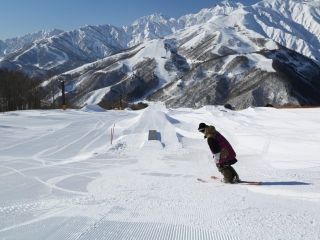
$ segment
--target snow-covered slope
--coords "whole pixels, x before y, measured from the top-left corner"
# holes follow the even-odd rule
[[[230,111],[221,107],[207,106],[196,110],[185,108],[172,110],[160,105],[154,105],[142,111],[103,111],[92,106],[80,111],[16,111],[2,114],[0,120],[0,222],[0,239],[42,240],[47,239],[148,239],[181,240],[208,239],[251,240],[298,239],[311,240],[320,239],[320,170],[319,151],[320,132],[319,125],[320,109],[305,109],[279,110],[271,108],[251,108],[241,111]],[[196,129],[201,121],[213,125],[231,142],[237,153],[238,162],[234,166],[242,180],[262,181],[261,186],[228,185],[209,179],[213,175],[220,176],[205,139]],[[157,130],[158,140],[148,141],[148,130]],[[206,179],[208,183],[198,182],[197,178]],[[111,136],[112,128],[114,134],[111,146]]]
[[[264,0],[251,7],[245,8],[246,13],[245,18],[248,22],[244,26],[249,29],[252,29],[277,42],[282,45],[287,47],[315,60],[316,62],[320,63],[320,2],[316,0],[294,0],[296,1],[288,0]],[[251,21],[253,20],[260,29],[257,29]]]
[[[224,104],[229,103],[238,108],[245,108],[249,106],[264,106],[268,103],[279,105],[289,103],[296,104],[319,105],[320,101],[319,83],[320,67],[311,60],[278,44],[272,40],[244,27],[241,23],[242,8],[234,13],[233,17],[224,16],[200,25],[189,28],[174,35],[168,40],[178,54],[186,59],[190,66],[189,70],[149,98],[151,100],[158,100],[165,101],[169,106],[176,107],[186,106],[191,107],[197,107],[207,104]]]
[[[56,83],[58,78],[65,80],[68,91],[67,96],[69,101],[76,105],[81,106],[88,104],[98,104],[103,100],[111,104],[118,101],[120,95],[122,95],[126,101],[133,101],[143,97],[162,86],[169,83],[177,78],[178,71],[171,72],[166,70],[167,65],[170,61],[171,54],[168,48],[166,48],[166,43],[164,39],[158,40],[151,40],[135,47],[129,50],[83,66],[52,78],[42,84],[45,87],[50,88]],[[59,89],[55,90],[60,93]]]
[[[251,6],[244,6],[233,1],[225,1],[211,8],[201,10],[199,13],[186,15],[178,19],[168,18],[160,14],[155,14],[138,19],[130,26],[118,28],[109,25],[99,26],[88,26],[37,41],[26,47],[5,56],[0,63],[0,67],[23,70],[34,76],[53,77],[43,84],[47,86],[49,82],[54,83],[57,78],[65,78],[69,87],[69,101],[78,106],[99,102],[112,106],[120,94],[130,101],[142,99],[148,96],[153,100],[161,100],[174,107],[184,106],[195,107],[207,104],[221,104],[230,103],[239,109],[250,106],[263,106],[268,103],[279,104],[291,103],[298,104],[320,104],[319,93],[320,20],[319,5],[318,1],[265,0]],[[194,95],[195,89],[203,94]],[[58,94],[58,88],[54,91]]]

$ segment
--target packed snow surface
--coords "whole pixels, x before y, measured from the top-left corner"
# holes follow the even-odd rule
[[[253,108],[240,111],[230,111],[221,107],[207,106],[200,109],[168,109],[158,103],[139,111],[103,111],[100,107],[90,106],[82,110],[21,111],[0,113],[0,239],[200,239],[311,239],[320,239],[320,129],[319,125],[320,109],[291,109]],[[209,179],[211,175],[221,176],[215,166],[206,142],[197,130],[200,121],[213,125],[231,142],[237,153],[238,163],[234,166],[242,180],[261,181],[262,186],[230,185]],[[148,130],[157,130],[158,140],[148,141]],[[197,178],[205,179],[207,183],[198,182]]]

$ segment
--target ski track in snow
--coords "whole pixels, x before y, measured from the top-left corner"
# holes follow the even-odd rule
[[[0,133],[7,140],[0,144],[0,239],[209,239],[227,240],[244,239],[320,239],[320,199],[319,174],[320,168],[318,144],[320,137],[318,122],[320,109],[279,110],[266,108],[248,109],[241,111],[230,111],[220,107],[207,106],[200,109],[167,109],[161,105],[155,104],[142,111],[111,111],[105,112],[63,111],[20,111],[2,114],[0,121]],[[239,161],[235,166],[242,180],[263,181],[262,186],[228,185],[210,179],[211,175],[219,175],[205,140],[196,130],[199,122],[214,124],[228,139],[236,149]],[[157,130],[160,135],[160,141],[147,141],[148,130]],[[112,127],[115,132],[112,146],[110,136]],[[199,177],[208,181],[204,183],[196,181]],[[297,146],[309,151],[301,153]]]

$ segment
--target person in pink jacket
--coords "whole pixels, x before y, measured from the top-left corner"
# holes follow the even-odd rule
[[[231,145],[227,140],[221,133],[216,130],[214,126],[209,126],[204,123],[199,123],[198,131],[204,134],[204,138],[206,138],[210,149],[212,153],[217,167],[224,177],[223,180],[226,183],[235,183],[240,182],[239,176],[235,170],[231,165],[235,164],[237,161],[235,152]]]

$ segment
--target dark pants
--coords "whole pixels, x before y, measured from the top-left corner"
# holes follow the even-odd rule
[[[224,182],[229,183],[234,183],[240,180],[238,175],[234,168],[232,166],[228,165],[225,165],[221,167],[217,166],[219,171],[220,172],[221,172],[224,177]]]

